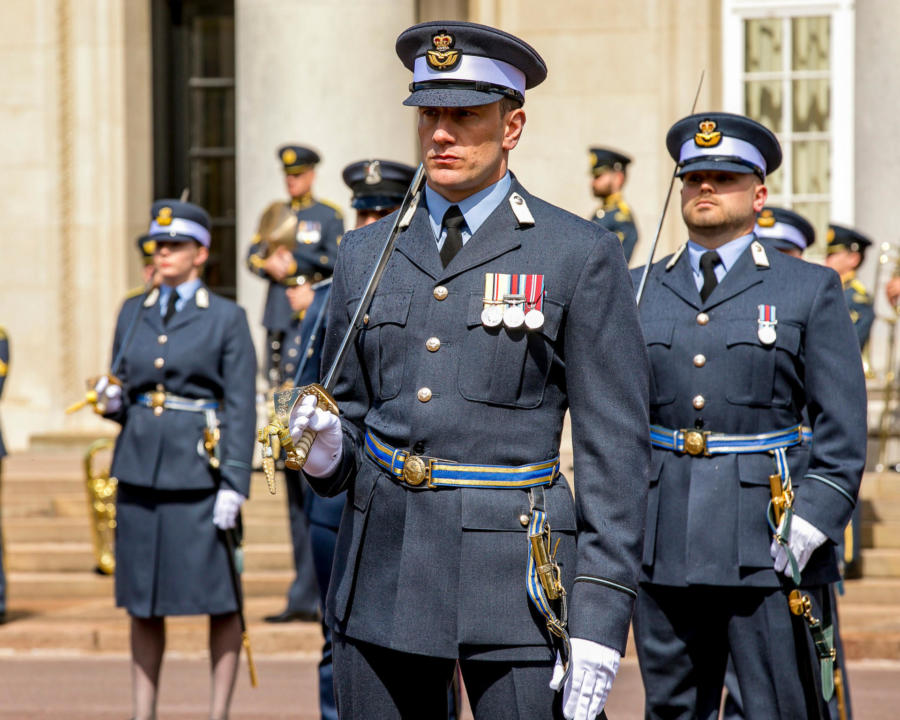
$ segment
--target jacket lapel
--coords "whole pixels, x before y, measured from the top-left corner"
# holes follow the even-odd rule
[[[406,230],[400,233],[396,241],[395,250],[401,253],[423,271],[433,278],[438,278],[444,272],[429,220],[427,207],[424,202],[424,190],[420,196],[420,202],[409,226]]]
[[[163,328],[160,304],[158,298],[155,303],[142,309],[143,313],[142,322],[148,324],[153,330],[156,335],[163,334]]]
[[[701,304],[700,296],[695,283],[691,269],[686,249],[677,260],[672,268],[664,270],[660,282],[692,307],[700,310]]]
[[[749,288],[763,281],[763,272],[769,268],[767,266],[757,265],[753,258],[750,245],[748,246],[722,280],[714,289],[702,307],[711,308],[726,301],[743,292]]]

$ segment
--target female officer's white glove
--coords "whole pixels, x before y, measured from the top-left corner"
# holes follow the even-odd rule
[[[213,515],[213,522],[218,529],[225,530],[234,528],[239,511],[243,503],[246,499],[244,496],[232,489],[223,487],[218,490],[214,504]]]
[[[791,521],[790,534],[788,542],[789,547],[797,562],[798,570],[802,572],[814,551],[827,540],[827,536],[810,523],[799,516],[794,514]],[[792,573],[785,548],[773,539],[770,548],[770,554],[774,561],[774,568],[776,572],[782,572],[790,578]],[[784,524],[783,518],[777,529],[780,534]]]
[[[317,408],[317,398],[313,395],[308,395],[295,405],[291,412],[289,427],[291,438],[295,445],[299,442],[304,430],[308,427],[317,433],[302,470],[312,477],[328,477],[337,469],[342,457],[343,434],[340,420],[337,415]]]
[[[101,375],[96,381],[93,387],[100,401],[98,404],[104,408],[103,412],[106,414],[113,414],[118,412],[122,407],[122,386],[116,383],[112,383],[107,375]]]
[[[571,642],[570,670],[563,688],[563,715],[568,720],[594,720],[604,708],[610,690],[618,669],[621,656],[617,650],[596,642],[572,637]],[[564,673],[561,659],[558,654],[550,685],[552,690],[560,690]]]

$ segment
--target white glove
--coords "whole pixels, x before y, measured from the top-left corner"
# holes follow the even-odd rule
[[[797,562],[798,570],[802,572],[809,560],[813,552],[828,539],[823,533],[810,523],[795,514],[791,522],[790,535],[788,542],[789,547]],[[783,572],[786,576],[791,577],[791,570],[785,548],[773,539],[770,548],[770,554],[774,561],[774,568],[776,572]],[[781,533],[784,523],[783,518],[778,528],[778,533]]]
[[[570,672],[563,687],[563,715],[568,720],[594,720],[604,708],[610,690],[618,669],[621,657],[618,651],[605,645],[588,640],[572,637],[571,642]],[[564,673],[561,659],[558,654],[550,685],[552,690],[559,690]]]
[[[118,412],[122,406],[122,389],[121,385],[114,383],[110,383],[108,375],[101,375],[97,380],[93,388],[101,405],[105,406],[104,413],[109,414]]]
[[[241,494],[232,489],[223,487],[218,490],[215,501],[213,512],[213,522],[216,527],[222,530],[234,529],[239,511],[246,498]]]
[[[340,418],[332,413],[317,408],[317,398],[313,395],[306,395],[292,409],[289,424],[289,429],[292,440],[296,446],[307,427],[317,432],[302,470],[312,477],[328,477],[337,469],[342,457],[343,436]]]

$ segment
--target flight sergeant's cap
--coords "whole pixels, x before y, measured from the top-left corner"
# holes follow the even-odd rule
[[[710,112],[691,115],[676,122],[669,130],[666,139],[667,150],[678,165],[678,177],[697,170],[719,170],[744,174],[755,173],[762,179],[779,167],[782,160],[782,152],[777,138],[769,129],[745,116],[720,112]]]
[[[136,241],[136,246],[141,254],[143,265],[151,265],[153,262],[153,258],[156,248],[156,242],[149,234],[145,234],[138,237]]]
[[[598,147],[594,147],[589,149],[592,172],[595,176],[611,170],[616,171],[624,171],[627,166],[631,161],[630,157],[624,154],[608,148]]]
[[[400,206],[415,173],[415,168],[405,164],[386,160],[372,159],[353,163],[344,168],[342,175],[343,180],[353,193],[351,204],[355,210],[381,210]]]
[[[307,171],[320,162],[320,157],[317,152],[310,148],[298,145],[284,145],[277,150],[277,154],[282,163],[285,174],[300,174]]]
[[[540,55],[529,45],[515,36],[488,26],[463,21],[436,21],[418,24],[402,32],[396,41],[396,51],[406,68],[413,72],[413,81],[410,85],[411,94],[403,103],[408,106],[457,107],[486,105],[507,97],[523,102],[525,90],[537,86],[547,77],[547,67]]]
[[[870,239],[853,229],[831,223],[829,226],[827,234],[827,254],[831,254],[842,251],[865,253],[865,250],[873,243]]]
[[[811,223],[799,214],[791,210],[775,207],[765,206],[757,219],[757,223],[754,231],[757,237],[761,238],[777,249],[785,250],[796,249],[803,251],[813,244],[815,240],[815,232]]]
[[[153,203],[151,210],[151,222],[147,237],[157,243],[164,242],[178,242],[192,240],[208,248],[210,244],[210,232],[211,222],[210,217],[204,209],[197,205],[172,199],[162,199]]]

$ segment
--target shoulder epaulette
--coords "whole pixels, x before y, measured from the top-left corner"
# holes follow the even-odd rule
[[[8,338],[7,333],[4,327],[0,325],[0,340],[3,340]]]
[[[126,293],[125,298],[126,300],[131,299],[140,295],[145,292],[145,288],[141,286],[133,288]]]
[[[617,220],[631,220],[631,211],[629,205],[621,198],[616,204],[619,213],[621,213],[624,217],[620,218],[616,217]]]
[[[328,200],[322,199],[317,199],[320,203],[334,210],[337,218],[339,219],[343,219],[343,213],[340,207],[336,204]]]
[[[868,302],[868,292],[865,286],[857,279],[855,278],[850,281],[849,286],[851,288],[859,295],[863,296]]]

